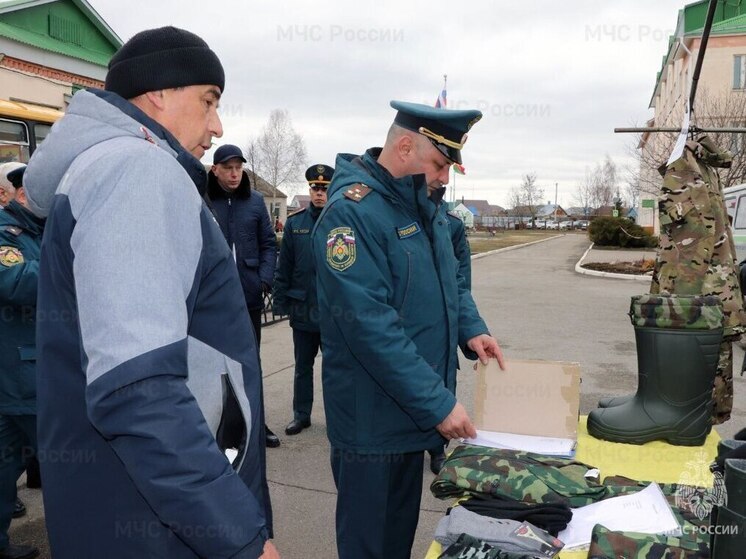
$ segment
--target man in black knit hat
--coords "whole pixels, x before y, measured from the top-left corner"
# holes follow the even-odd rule
[[[49,542],[54,556],[71,558],[194,557],[276,558],[265,469],[261,383],[256,347],[232,254],[203,199],[207,175],[199,159],[223,131],[216,109],[225,86],[221,61],[200,37],[178,28],[165,27],[137,33],[111,58],[104,91],[81,91],[75,95],[67,111],[32,158],[25,176],[30,208],[41,216],[48,216],[39,272],[37,347],[39,450]],[[222,414],[227,406],[240,408],[243,421],[226,424]],[[234,447],[230,462],[224,451]]]

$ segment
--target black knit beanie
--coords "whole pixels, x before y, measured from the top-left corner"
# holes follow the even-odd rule
[[[188,31],[168,26],[137,33],[118,50],[109,62],[105,85],[105,89],[116,93],[126,99],[131,99],[146,92],[193,85],[215,85],[224,90],[224,70],[217,56],[200,37]]]

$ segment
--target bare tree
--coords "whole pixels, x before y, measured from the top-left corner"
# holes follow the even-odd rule
[[[629,150],[636,156],[640,167],[639,177],[637,181],[637,195],[644,194],[657,196],[662,183],[658,169],[667,162],[678,137],[678,133],[645,133],[637,136],[634,145],[629,146]],[[700,88],[695,104],[692,123],[700,127],[746,127],[746,96],[741,95],[741,91],[730,91],[713,94],[705,88]],[[708,135],[719,148],[730,151],[734,157],[730,169],[720,169],[721,185],[725,187],[746,182],[746,139],[743,134],[733,133],[709,133]],[[655,126],[668,127],[680,127],[684,97],[677,111],[672,110],[669,114],[656,117]]]
[[[508,199],[509,208],[506,212],[507,215],[515,218],[515,222],[522,223],[523,221],[522,209],[523,203],[522,190],[518,187],[512,187],[509,192]]]
[[[523,178],[520,187],[519,187],[523,203],[530,214],[532,226],[535,226],[535,220],[538,207],[541,205],[544,195],[544,190],[536,184],[537,176],[535,173],[527,173]]]
[[[593,196],[595,180],[594,179],[594,175],[589,167],[586,167],[584,180],[576,185],[576,192],[574,198],[577,203],[583,208],[585,218],[588,219]]]
[[[628,164],[623,167],[623,175],[624,187],[621,195],[627,207],[632,208],[636,207],[638,205],[640,193],[640,188],[639,184],[640,178],[639,168]]]
[[[259,175],[271,185],[273,190],[272,199],[272,208],[276,212],[276,206],[277,190],[284,185],[290,185],[298,181],[306,167],[306,150],[303,138],[293,127],[289,114],[286,110],[274,109],[271,113],[268,121],[258,138],[250,141],[247,149],[248,161],[254,173]]]

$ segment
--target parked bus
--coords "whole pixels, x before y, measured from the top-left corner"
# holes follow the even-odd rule
[[[737,261],[740,262],[746,259],[746,184],[732,186],[724,189],[724,197],[727,211],[732,221],[731,225],[735,244],[736,245]]]
[[[25,103],[0,99],[0,162],[17,161],[26,163],[36,148],[48,134],[52,125],[63,116],[63,112],[47,107]]]

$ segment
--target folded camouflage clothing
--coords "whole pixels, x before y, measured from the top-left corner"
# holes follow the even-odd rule
[[[431,485],[431,492],[436,498],[445,499],[461,496],[467,493],[480,493],[499,496],[528,503],[564,503],[573,508],[584,506],[606,497],[607,487],[584,477],[593,467],[570,459],[547,456],[520,451],[473,446],[459,446],[451,453]]]
[[[588,555],[588,559],[617,559],[621,557],[639,559],[709,559],[710,555],[709,546],[705,543],[696,545],[676,537],[628,532],[611,531],[599,524],[594,527]]]
[[[527,527],[531,530],[534,537],[521,537],[516,534],[524,523],[513,520],[490,518],[470,511],[460,506],[450,509],[449,514],[441,519],[436,529],[434,539],[445,546],[455,543],[461,534],[467,534],[477,538],[504,551],[535,553],[539,554],[547,547],[541,539],[550,540],[555,547],[561,548],[563,543],[553,537],[546,532],[532,525],[526,523]]]
[[[524,552],[507,552],[492,546],[467,534],[461,534],[457,541],[446,549],[437,559],[541,559],[541,556],[533,554],[528,554]]]

